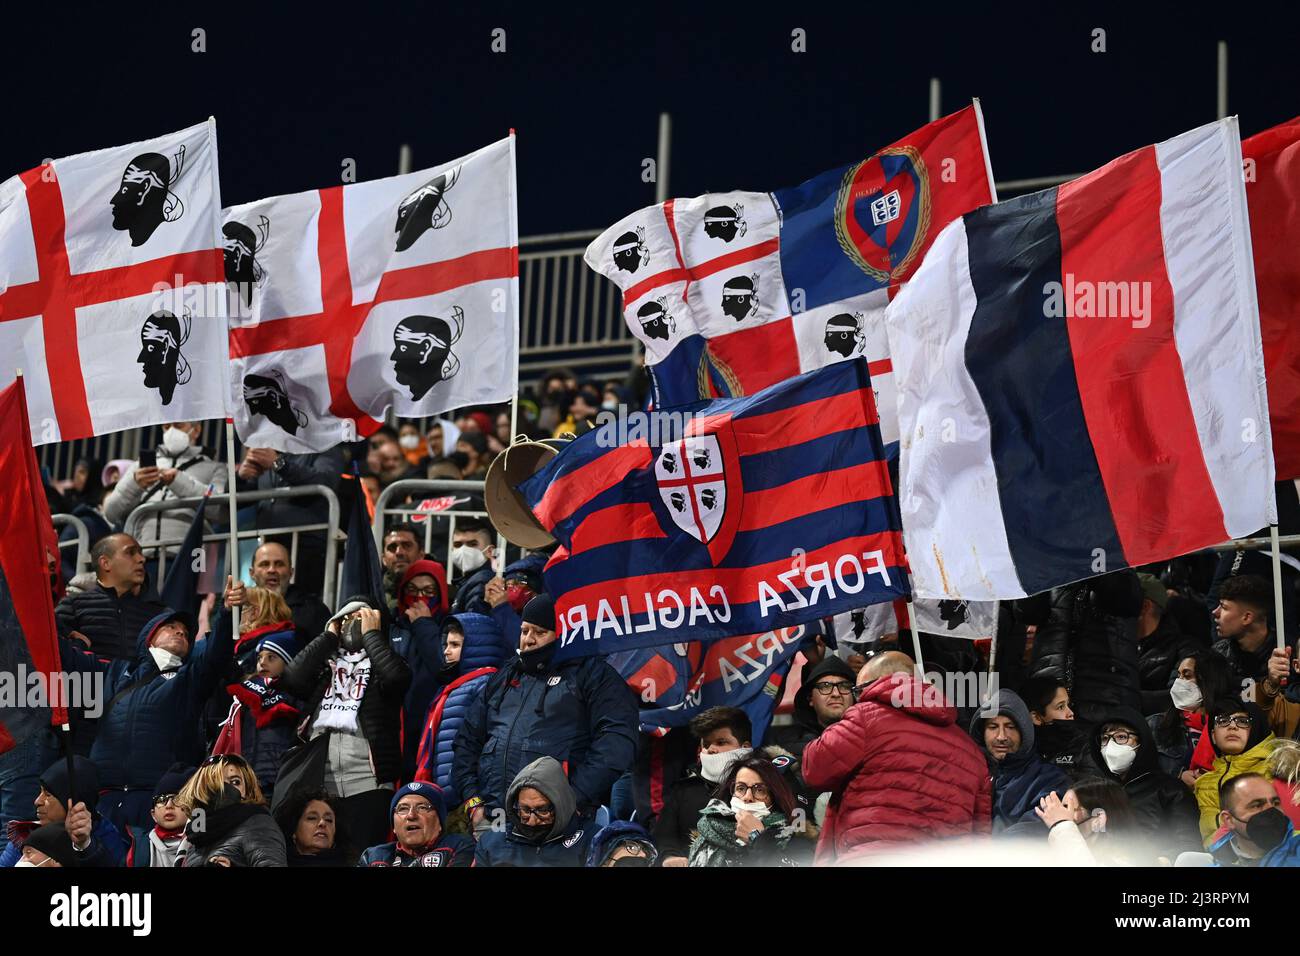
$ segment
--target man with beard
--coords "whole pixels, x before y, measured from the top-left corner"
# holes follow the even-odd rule
[[[434,385],[455,375],[459,368],[459,362],[451,348],[459,338],[463,327],[463,310],[453,306],[451,321],[434,316],[416,315],[403,319],[394,330],[394,349],[389,358],[393,362],[398,384],[410,389],[412,401],[420,401]]]
[[[142,349],[135,360],[142,366],[145,386],[158,389],[163,405],[170,405],[176,386],[188,383],[193,372],[181,351],[190,334],[190,317],[186,313],[182,320],[169,311],[160,311],[148,316],[141,330]]]
[[[457,181],[459,174],[458,168],[451,173],[438,176],[406,197],[399,206],[395,229],[397,236],[395,251],[400,252],[407,250],[428,230],[442,228],[451,221],[452,213],[444,195]]]
[[[223,224],[224,273],[229,289],[238,295],[246,307],[251,307],[253,288],[264,280],[263,268],[256,260],[255,255],[264,245],[269,234],[270,223],[266,216],[261,216],[259,224],[260,238],[246,225],[233,221]]]
[[[140,246],[148,240],[159,225],[179,219],[184,210],[183,202],[168,188],[178,180],[184,165],[184,146],[176,153],[174,173],[166,157],[152,152],[139,155],[130,162],[124,172],[119,189],[110,200],[113,217],[113,229],[129,232],[132,246]]]
[[[243,396],[250,415],[262,415],[289,434],[296,435],[299,429],[307,426],[307,416],[291,404],[279,370],[271,370],[268,375],[247,374],[243,382]]]
[[[659,339],[667,341],[675,330],[675,323],[673,317],[665,310],[663,298],[643,304],[638,310],[637,317],[646,338]]]
[[[743,206],[737,203],[734,208],[729,206],[716,206],[711,208],[706,212],[704,222],[704,229],[707,236],[720,239],[728,243],[738,236],[743,237],[748,228],[743,216]]]
[[[722,309],[725,314],[739,321],[756,315],[759,307],[757,295],[758,276],[755,274],[750,276],[736,276],[726,281],[723,288]]]
[[[616,239],[613,248],[613,260],[617,268],[628,273],[635,273],[640,266],[648,262],[649,258],[649,251],[645,244],[644,228],[639,227],[636,231],[625,232]]]
[[[829,318],[826,325],[824,342],[827,350],[847,358],[864,348],[865,338],[861,314],[840,313]]]

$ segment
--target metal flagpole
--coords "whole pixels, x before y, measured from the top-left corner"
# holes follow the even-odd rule
[[[516,251],[516,275],[513,279],[514,290],[512,309],[514,314],[515,340],[515,351],[513,367],[513,380],[514,392],[510,405],[510,422],[509,443],[514,443],[517,437],[520,384],[520,357],[522,333],[519,306],[519,292],[518,259]],[[509,128],[511,167],[510,181],[511,185],[510,209],[511,219],[511,241],[518,247],[516,161],[515,152],[515,128]],[[503,573],[506,565],[506,557],[507,541],[498,529],[497,544],[497,573]]]
[[[238,569],[238,541],[236,485],[235,446],[235,433],[233,419],[227,419],[226,426],[228,497],[229,519],[229,542],[228,546],[230,554],[228,564],[229,576],[237,582],[240,577]],[[232,634],[239,635],[240,606],[231,607],[232,623]]]
[[[925,673],[923,658],[916,625],[915,611],[913,602],[909,600],[907,604],[909,623],[912,638],[915,662],[919,679],[924,680]]]
[[[1282,594],[1281,559],[1278,524],[1270,524],[1270,536],[1272,552],[1272,561],[1275,623],[1277,648],[1282,650],[1286,648]]]

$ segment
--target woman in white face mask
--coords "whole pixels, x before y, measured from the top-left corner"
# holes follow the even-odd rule
[[[1206,703],[1234,695],[1228,665],[1221,655],[1204,649],[1179,661],[1169,692],[1169,703],[1166,710],[1147,718],[1158,754],[1158,768],[1164,772],[1179,779],[1191,789],[1197,776],[1213,767],[1214,752],[1208,739],[1202,740],[1206,727]]]
[[[697,836],[690,846],[688,866],[709,867],[758,866],[790,866],[797,865],[786,847],[801,821],[795,814],[796,801],[794,794],[781,772],[767,757],[753,753],[731,764],[719,788],[719,798],[710,802],[701,813]]]

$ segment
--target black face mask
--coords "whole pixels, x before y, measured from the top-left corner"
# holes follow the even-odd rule
[[[531,842],[539,842],[551,833],[553,824],[527,825],[520,822],[514,825],[514,832],[519,836]]]
[[[526,673],[541,673],[547,670],[551,664],[559,641],[552,641],[544,646],[520,653],[519,658]]]
[[[1246,822],[1246,837],[1260,849],[1272,850],[1291,834],[1292,828],[1290,820],[1280,808],[1270,808],[1256,814]]]
[[[458,468],[463,470],[469,464],[469,457],[467,453],[459,451],[455,451],[447,456],[447,460],[453,464]]]
[[[616,868],[621,867],[634,867],[645,868],[651,866],[651,862],[647,857],[625,856],[614,861],[611,866]]]

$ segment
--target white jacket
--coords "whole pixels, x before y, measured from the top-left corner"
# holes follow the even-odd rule
[[[208,520],[223,518],[226,512],[215,499],[226,490],[226,464],[208,458],[200,447],[192,445],[175,459],[159,447],[157,455],[157,468],[162,469],[177,468],[178,472],[170,485],[159,484],[151,489],[142,488],[133,478],[139,462],[134,462],[121,477],[102,507],[106,518],[114,527],[123,527],[130,514],[139,504],[202,496],[211,482],[214,486],[213,501],[207,508]],[[154,515],[148,518],[139,530],[138,541],[144,549],[161,541],[172,542],[165,549],[169,557],[174,554],[194,518],[194,509],[181,508]]]

